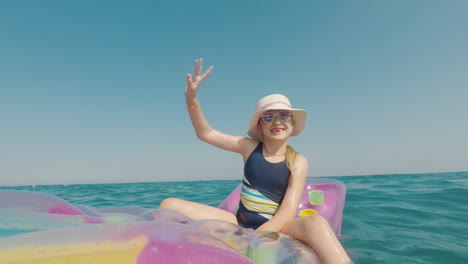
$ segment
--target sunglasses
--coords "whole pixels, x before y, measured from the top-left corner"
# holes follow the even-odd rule
[[[271,123],[274,119],[276,115],[277,115],[280,120],[285,122],[289,120],[291,117],[291,112],[289,111],[281,111],[279,112],[265,112],[260,115],[260,116],[264,123]]]

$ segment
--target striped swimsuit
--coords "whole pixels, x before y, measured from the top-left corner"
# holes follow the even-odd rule
[[[271,163],[265,160],[262,153],[263,145],[261,141],[246,161],[244,168],[244,175],[241,194],[241,200],[239,204],[239,208],[236,214],[238,224],[244,227],[256,229],[261,225],[269,220],[277,211],[285,194],[289,182],[290,172],[285,161],[277,163]]]

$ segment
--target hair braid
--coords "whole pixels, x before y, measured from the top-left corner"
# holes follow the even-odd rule
[[[285,161],[288,168],[291,172],[291,175],[293,171],[293,167],[297,153],[294,149],[294,148],[289,145],[286,146]]]

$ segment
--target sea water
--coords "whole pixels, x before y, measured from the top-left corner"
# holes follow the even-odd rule
[[[346,184],[347,194],[343,217],[342,242],[356,263],[431,263],[456,264],[468,263],[468,172],[458,172],[454,173],[410,174],[332,177]],[[55,195],[72,203],[98,207],[139,206],[149,208],[156,208],[162,200],[168,197],[176,197],[218,207],[221,202],[240,182],[236,181],[197,181],[195,182],[162,182],[107,184],[30,186],[0,188],[37,191]],[[12,235],[4,233],[0,228],[0,236]]]

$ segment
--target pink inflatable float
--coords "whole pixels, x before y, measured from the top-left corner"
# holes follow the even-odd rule
[[[341,232],[342,215],[345,201],[346,191],[346,187],[338,181],[330,179],[314,178],[308,178],[305,188],[301,196],[297,212],[296,217],[301,217],[309,215],[318,214],[326,218],[336,235],[341,237],[340,230]],[[227,211],[234,212],[237,210],[240,199],[241,185],[239,185],[221,204],[219,207]]]
[[[149,209],[138,207],[99,208],[75,205],[55,196],[42,193],[25,191],[0,190],[0,236],[0,264],[85,263],[111,263],[115,264],[126,263],[148,264],[153,263],[223,263],[227,264],[242,263],[321,263],[316,254],[304,243],[275,232],[262,232],[243,228],[220,220],[210,220],[194,221],[175,211],[159,209]],[[346,192],[345,186],[338,181],[325,179],[309,179],[301,199],[297,217],[318,213],[327,219],[335,232],[339,235]],[[234,212],[238,204],[240,188],[236,188],[221,204],[220,208]]]

